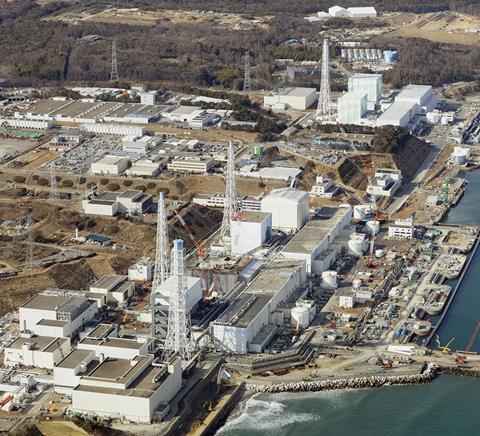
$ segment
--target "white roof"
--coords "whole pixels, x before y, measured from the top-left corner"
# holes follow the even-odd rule
[[[338,6],[332,6],[334,7],[330,7],[328,11],[329,11],[330,14],[335,12],[339,12],[340,11],[345,10],[345,8]]]
[[[294,178],[298,176],[302,171],[298,168],[278,167],[269,167],[261,169],[258,173],[259,177],[267,179],[276,179],[287,180],[290,178]]]
[[[382,75],[380,74],[366,73],[356,73],[351,76],[351,79],[372,79],[377,80],[378,78],[382,78]]]
[[[350,91],[343,94],[339,99],[340,100],[348,102],[353,101],[357,101],[367,97],[367,93],[364,91],[357,90],[359,91]]]
[[[202,111],[201,107],[195,106],[180,106],[171,112],[170,111],[170,115],[189,115],[197,111]]]
[[[313,93],[317,93],[315,88],[295,87],[285,87],[287,88],[282,88],[278,90],[278,94],[284,96],[302,97],[306,97]]]
[[[398,121],[406,114],[412,109],[413,109],[416,103],[412,102],[395,101],[392,105],[390,105],[384,113],[382,113],[378,119],[379,121],[390,120]]]
[[[271,191],[269,195],[268,195],[263,199],[283,199],[297,202],[301,201],[307,197],[308,197],[308,193],[304,191],[299,190],[292,188],[281,188],[279,189],[275,189]]]
[[[377,12],[376,9],[373,7],[350,7],[349,6],[348,11],[352,13],[365,14],[375,14],[376,16]]]
[[[432,87],[428,85],[416,85],[410,84],[405,86],[397,96],[395,100],[418,99],[422,97],[430,91]]]
[[[96,164],[111,165],[115,165],[123,161],[127,160],[129,160],[124,157],[112,155],[104,155],[103,157],[98,160],[93,164],[92,165]]]

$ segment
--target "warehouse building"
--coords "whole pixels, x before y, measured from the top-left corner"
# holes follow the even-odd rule
[[[91,164],[90,171],[92,174],[105,175],[120,175],[128,168],[130,164],[130,160],[124,157],[112,155],[105,155],[95,162]]]
[[[402,181],[401,173],[399,170],[383,169],[378,169],[375,173],[375,177],[368,185],[366,191],[369,194],[376,197],[384,196],[389,197],[393,195],[398,189],[401,185]]]
[[[272,224],[272,217],[270,213],[260,212],[250,212],[246,211],[241,213],[238,217],[231,222],[231,237],[232,253],[239,255],[243,255],[262,246],[270,236]]]
[[[199,204],[205,206],[219,208],[224,208],[225,202],[225,193],[216,193],[212,195],[204,194],[197,194],[192,200],[193,203]],[[238,198],[238,203],[241,210],[246,211],[261,211],[261,199],[256,197],[247,196],[243,196]]]
[[[80,129],[86,132],[96,134],[101,134],[117,136],[130,136],[139,137],[145,135],[145,128],[140,126],[133,126],[117,124],[99,123],[90,123],[86,124],[81,124]]]
[[[132,359],[108,358],[101,359],[93,369],[80,377],[79,384],[72,392],[72,411],[90,416],[101,416],[110,418],[126,420],[138,423],[149,423],[156,419],[161,419],[165,410],[169,403],[182,387],[182,365],[181,360],[177,358],[169,362],[161,362],[152,355],[138,356]],[[82,357],[78,354],[77,361],[72,359],[68,366],[73,367]]]
[[[144,157],[134,162],[131,167],[127,169],[125,173],[129,176],[140,177],[149,177],[149,178],[158,176],[162,170],[162,169],[166,167],[167,159],[153,159],[149,157]]]
[[[338,100],[338,110],[337,121],[342,124],[353,124],[357,125],[362,123],[362,119],[367,111],[367,94],[363,91],[352,92],[348,92],[343,94]]]
[[[153,201],[151,196],[146,194],[140,190],[130,190],[122,193],[114,192],[104,192],[86,199],[82,201],[82,206],[85,214],[110,216],[123,215],[140,215],[149,211],[153,205]]]
[[[420,113],[420,107],[416,103],[395,101],[378,117],[377,122],[377,126],[399,126],[405,128],[407,128],[414,117]]]
[[[95,294],[95,299],[101,297],[98,301],[102,302],[101,307],[106,304],[122,304],[129,300],[134,293],[135,289],[135,282],[127,280],[127,276],[119,275],[112,275],[110,276],[103,276],[91,286],[89,295]]]
[[[128,270],[128,279],[132,281],[136,281],[145,282],[153,280],[154,269],[155,263],[150,258],[146,257],[142,257],[132,266]]]
[[[202,174],[207,173],[213,169],[215,162],[213,159],[205,157],[186,157],[180,157],[175,159],[167,165],[167,169],[171,171],[183,172],[192,173]]]
[[[4,365],[8,367],[19,366],[25,366],[48,369],[53,369],[55,364],[62,360],[71,350],[70,338],[64,337],[37,336],[30,333],[22,333],[19,337],[7,344],[4,348]]]
[[[322,198],[327,198],[329,199],[335,196],[339,189],[334,183],[334,182],[327,177],[322,175],[317,175],[315,184],[312,187],[310,193],[311,195]]]
[[[272,228],[286,232],[294,232],[298,230],[308,221],[309,205],[309,197],[307,192],[302,191],[292,188],[281,188],[273,190],[265,197],[261,200],[261,211],[272,214]]]
[[[419,106],[423,115],[434,110],[438,102],[438,98],[431,86],[425,85],[416,85],[410,84],[405,86],[395,98],[395,102],[399,102],[415,104]]]
[[[151,150],[156,147],[161,140],[159,137],[155,137],[143,135],[144,136],[127,135],[122,139],[122,143],[123,151],[130,154],[137,155],[145,155]]]
[[[340,251],[341,247],[334,246],[335,239],[340,235],[342,230],[351,224],[352,216],[352,209],[348,206],[337,208],[323,208],[328,218],[311,220],[301,228],[298,232],[287,244],[280,253],[280,257],[291,259],[304,260],[306,264],[306,273],[311,274],[318,275],[329,269],[331,264],[335,261]]]
[[[333,6],[328,9],[328,13],[331,17],[354,18],[352,19],[359,18],[374,18],[378,16],[376,9],[373,7],[353,7],[345,8],[338,6]]]
[[[272,338],[276,330],[273,320],[271,316],[279,304],[284,302],[291,296],[293,292],[304,284],[306,279],[305,261],[275,260],[266,267],[216,321],[211,324],[213,340],[216,346],[228,352],[239,354],[245,354],[249,352],[261,352]]]
[[[317,93],[315,88],[287,87],[271,92],[264,96],[264,107],[276,111],[280,111],[292,109],[295,110],[305,110],[313,105],[317,98]]]
[[[43,292],[35,295],[31,298],[19,308],[19,327],[21,332],[30,332],[39,336],[62,337],[71,337],[80,332],[93,318],[97,312],[97,306],[95,302],[87,298],[86,293],[59,289],[48,289]]]

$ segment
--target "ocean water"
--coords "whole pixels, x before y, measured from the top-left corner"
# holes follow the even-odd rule
[[[368,436],[387,435],[395,436],[480,435],[480,379],[442,375],[432,383],[424,385],[396,386],[371,389],[290,394],[257,394],[240,405],[240,410],[230,418],[217,434],[224,436],[294,436],[334,435],[339,436]],[[446,318],[438,332],[443,344],[454,338],[452,349],[464,349],[480,317],[480,249],[472,262]],[[463,198],[457,207],[450,210],[446,223],[480,225],[480,171],[464,175],[469,182]],[[480,352],[480,336],[471,350]]]

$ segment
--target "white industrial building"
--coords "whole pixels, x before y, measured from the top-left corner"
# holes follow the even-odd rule
[[[97,312],[97,307],[96,303],[86,297],[86,293],[57,289],[48,289],[41,293],[35,295],[31,298],[19,308],[19,327],[21,332],[30,332],[39,336],[62,337],[71,337],[83,330],[86,324],[90,322]]]
[[[122,140],[122,145],[123,151],[127,153],[139,155],[143,155],[147,153],[151,150],[156,147],[161,140],[159,137],[150,136],[142,135],[144,136],[126,135]]]
[[[421,113],[425,114],[434,110],[438,102],[438,98],[431,86],[425,85],[418,85],[410,84],[405,86],[395,98],[395,102],[402,102],[416,104],[421,108]]]
[[[388,197],[392,196],[398,189],[401,185],[402,181],[401,174],[400,170],[380,169],[375,172],[375,177],[367,187],[366,192],[371,195],[375,197],[385,196]]]
[[[231,223],[231,237],[232,253],[239,255],[243,255],[261,246],[268,238],[270,234],[272,225],[272,216],[270,213],[260,212],[250,212],[246,211],[239,214]]]
[[[153,159],[150,157],[144,157],[132,163],[132,165],[125,172],[128,176],[143,177],[155,177],[160,174],[161,170],[166,166],[167,159]]]
[[[393,224],[389,225],[388,230],[388,237],[395,239],[412,239],[414,235],[413,217],[410,217],[406,219],[396,220]]]
[[[195,196],[192,200],[193,203],[199,204],[204,206],[220,208],[224,209],[225,201],[225,193],[216,193],[212,195],[204,194],[199,194]],[[244,211],[261,211],[261,199],[254,197],[248,196],[238,197],[237,199],[240,209]]]
[[[90,171],[92,174],[107,175],[120,175],[128,168],[130,164],[130,160],[126,157],[111,155],[105,155],[95,162],[91,163]]]
[[[53,369],[54,365],[64,358],[71,350],[70,338],[64,337],[36,336],[31,333],[21,333],[19,337],[15,339],[6,345],[3,350],[4,354],[4,365],[8,367],[17,366],[25,366],[49,369]]]
[[[201,280],[197,277],[187,276],[186,308],[189,312],[202,300],[203,294],[201,284]],[[169,277],[159,286],[155,293],[155,298],[156,302],[155,304],[163,306],[169,306],[169,300],[172,288],[174,284],[174,277]]]
[[[373,7],[352,7],[346,8],[339,6],[333,6],[328,9],[328,13],[331,17],[354,18],[374,18],[378,16],[376,9]]]
[[[310,193],[311,195],[322,198],[327,198],[329,199],[334,197],[338,190],[338,187],[330,179],[322,175],[318,175],[320,176],[316,176],[316,183],[312,187]]]
[[[355,74],[348,79],[348,91],[355,93],[364,93],[367,97],[368,109],[373,110],[375,105],[382,97],[382,74],[367,74],[359,73]]]
[[[80,129],[86,132],[90,133],[99,134],[103,134],[117,136],[129,136],[140,137],[144,135],[146,131],[144,127],[136,126],[132,126],[120,124],[96,123],[88,123],[80,126]]]
[[[127,276],[119,275],[112,275],[110,276],[103,276],[90,287],[90,296],[94,295],[96,300],[97,299],[104,304],[108,304],[112,303],[117,304],[126,302],[134,294],[135,288],[135,282],[127,280]]]
[[[0,126],[2,127],[26,129],[37,130],[46,130],[52,127],[52,121],[39,121],[23,119],[14,119],[0,118]]]
[[[364,204],[356,205],[353,206],[353,219],[357,221],[364,222],[370,220],[374,217],[375,210],[375,206],[373,204],[369,203],[368,204]]]
[[[153,280],[153,278],[155,263],[154,261],[147,257],[142,257],[133,265],[128,269],[128,279],[132,281],[136,281],[145,282]]]
[[[309,204],[309,197],[307,192],[302,191],[292,188],[281,188],[273,190],[265,197],[261,200],[261,211],[271,213],[272,217],[272,228],[286,232],[298,231],[308,220]]]
[[[342,308],[346,308],[350,309],[354,307],[356,302],[356,298],[355,293],[354,293],[350,291],[344,291],[339,294],[339,306]]]
[[[290,322],[291,326],[297,329],[303,328],[307,328],[316,316],[316,306],[314,300],[309,300],[301,299],[295,302],[295,307],[291,308],[290,317]]]
[[[79,379],[79,385],[72,390],[72,401],[71,410],[76,413],[85,414],[91,416],[100,416],[131,421],[139,423],[150,423],[155,419],[163,417],[163,412],[165,408],[182,387],[182,364],[179,358],[169,362],[160,362],[151,355],[137,356],[132,359],[106,358],[99,360],[90,371],[87,369]],[[68,365],[70,367],[82,367],[82,356],[78,355],[76,359],[72,358]]]
[[[292,180],[296,178],[302,174],[302,170],[298,168],[290,167],[266,167],[256,171],[256,164],[254,168],[248,168],[249,166],[244,167],[236,173],[242,177],[255,178],[265,180],[272,180],[287,181]]]
[[[318,219],[310,221],[301,228],[298,232],[287,244],[280,253],[281,257],[289,259],[304,260],[306,263],[306,273],[318,275],[329,269],[331,264],[335,261],[341,248],[334,246],[334,242],[344,228],[350,224],[352,217],[352,210],[350,206],[333,208],[328,219]]]
[[[139,215],[145,213],[150,210],[153,204],[152,197],[139,190],[130,190],[122,193],[114,192],[105,192],[82,201],[82,206],[85,214],[112,216],[119,214],[124,215]]]
[[[342,124],[361,124],[362,119],[367,111],[367,94],[363,91],[350,92],[344,93],[338,100],[337,111],[337,121]]]
[[[459,165],[466,165],[470,157],[470,149],[463,147],[456,146],[451,154],[449,159],[452,164]]]
[[[313,105],[317,98],[317,93],[315,88],[287,87],[271,92],[264,96],[264,107],[276,111],[292,109],[297,110],[305,110]]]
[[[140,92],[139,93],[140,99],[140,103],[144,105],[151,105],[151,106],[155,105],[156,91],[142,91]]]
[[[377,118],[377,127],[386,126],[399,126],[403,128],[407,128],[413,118],[420,113],[420,107],[416,103],[395,101]]]
[[[304,284],[306,279],[305,262],[288,260],[275,260],[264,269],[243,292],[211,326],[213,339],[216,346],[226,351],[237,354],[245,354],[249,352],[261,352],[271,339],[276,330],[272,317],[273,313],[279,304],[285,302],[295,290]]]
[[[185,156],[183,157],[179,157],[175,159],[167,165],[168,170],[173,171],[203,174],[208,172],[214,167],[215,163],[213,159],[206,157],[197,157]]]

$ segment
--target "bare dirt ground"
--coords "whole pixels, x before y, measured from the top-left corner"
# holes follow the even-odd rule
[[[430,13],[426,14],[400,14],[386,17],[397,30],[389,35],[411,38],[423,38],[442,43],[454,43],[471,45],[480,43],[480,18],[464,14],[450,12],[445,14]]]
[[[115,24],[121,24],[145,26],[154,26],[160,22],[168,21],[174,23],[207,23],[214,27],[242,30],[268,27],[268,22],[273,18],[269,16],[248,18],[240,14],[211,12],[207,13],[200,11],[174,10],[148,11],[142,10],[138,8],[107,8],[101,11],[86,9],[81,11],[69,12],[47,18],[47,20],[64,21],[71,23],[88,22],[97,22]]]

